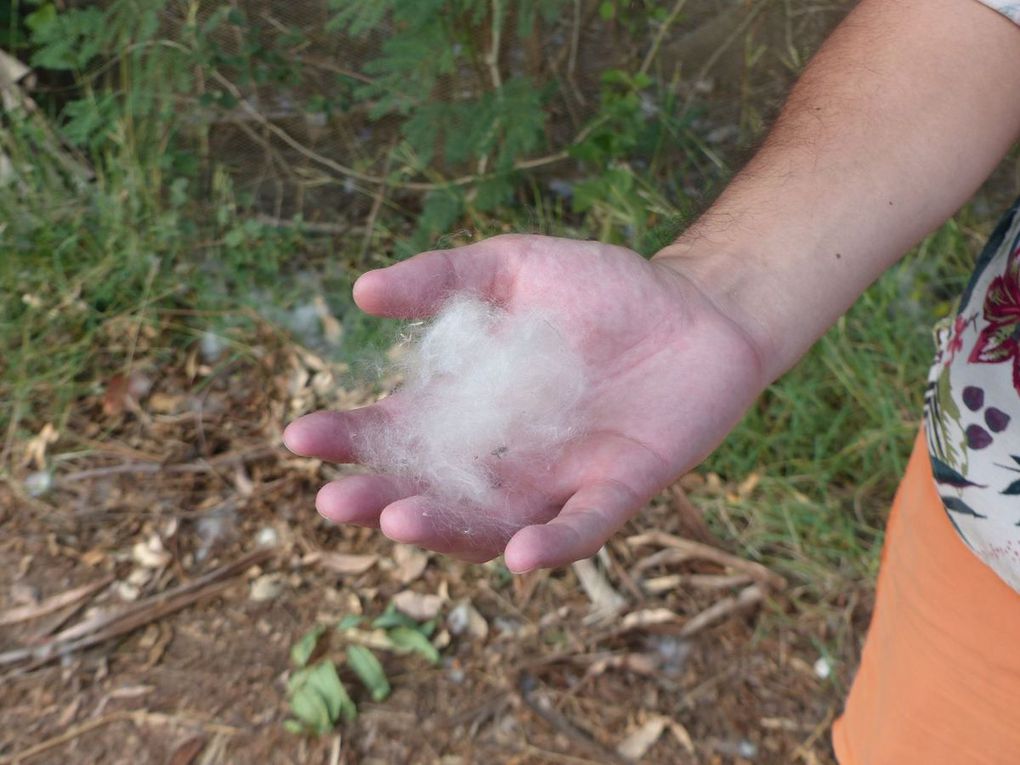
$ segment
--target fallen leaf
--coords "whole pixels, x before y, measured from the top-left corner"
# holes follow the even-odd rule
[[[394,650],[395,646],[385,630],[380,629],[368,630],[354,628],[346,629],[339,633],[346,642],[355,643],[382,650]]]
[[[434,618],[439,612],[444,601],[440,596],[431,594],[423,594],[408,590],[404,590],[393,597],[392,601],[396,609],[415,620],[421,622]]]
[[[323,398],[331,394],[336,387],[336,382],[333,373],[329,370],[323,370],[314,374],[311,379],[310,386],[316,396]]]
[[[177,395],[160,392],[156,392],[151,395],[147,402],[147,407],[149,411],[158,414],[172,414],[183,410],[184,406],[185,397],[181,395]]]
[[[418,578],[424,571],[428,562],[428,556],[420,550],[408,545],[395,545],[393,551],[393,560],[395,564],[393,574],[398,581],[403,584],[408,584]]]
[[[644,676],[655,677],[662,674],[662,668],[660,660],[654,654],[644,653],[629,653],[631,654],[615,655],[604,657],[592,663],[586,672],[586,676],[597,676],[612,668],[630,671]]]
[[[654,608],[634,612],[627,614],[622,620],[620,626],[621,630],[627,630],[647,626],[667,623],[678,620],[677,614],[670,610],[665,608]]]
[[[661,736],[667,725],[668,721],[665,717],[658,716],[650,719],[626,737],[617,747],[617,753],[626,759],[635,761],[643,757]]]
[[[324,337],[330,344],[337,345],[342,338],[343,330],[341,322],[333,315],[325,301],[321,295],[317,295],[313,300],[313,304],[321,325]]]
[[[257,602],[262,602],[274,599],[279,595],[283,588],[283,584],[279,574],[266,574],[259,577],[252,582],[250,590],[250,599]]]
[[[706,524],[702,510],[693,503],[687,496],[683,488],[678,484],[674,484],[666,492],[672,506],[677,524],[677,533],[683,537],[704,543],[718,545],[718,542]]]
[[[487,622],[468,600],[459,602],[450,612],[447,618],[447,624],[451,633],[458,635],[465,633],[479,640],[483,640],[487,637],[489,630]]]
[[[102,408],[104,413],[108,416],[116,416],[122,413],[124,409],[135,403],[142,398],[151,390],[152,382],[148,377],[138,372],[133,372],[128,375],[116,374],[109,380],[104,393]]]
[[[685,726],[674,720],[668,720],[668,726],[675,739],[692,755],[696,754],[694,743],[692,738]]]
[[[747,499],[753,492],[760,482],[762,476],[756,472],[752,472],[737,486],[737,494],[740,499]]]
[[[366,554],[362,555],[354,554],[321,552],[317,554],[316,563],[326,569],[333,572],[346,575],[354,575],[364,573],[377,563],[379,556],[372,554]]]
[[[152,534],[147,541],[136,543],[132,548],[132,559],[142,567],[154,569],[163,568],[171,561],[172,557],[165,548],[161,539],[158,534]]]
[[[179,746],[173,753],[168,761],[168,765],[191,765],[202,751],[207,743],[205,737],[195,737],[187,740]]]
[[[235,467],[233,479],[238,492],[243,497],[250,497],[254,492],[254,485],[242,464],[239,464]]]
[[[21,465],[26,466],[34,465],[39,470],[46,469],[45,456],[48,446],[56,442],[59,437],[59,433],[50,423],[46,423],[36,436],[29,440],[25,449],[25,455]]]
[[[582,587],[592,603],[589,622],[594,623],[603,623],[611,620],[626,606],[626,601],[613,587],[602,572],[598,568],[591,558],[574,562],[572,567]]]
[[[98,548],[92,548],[81,555],[80,559],[83,564],[90,567],[96,567],[105,561],[107,557],[106,553],[102,550]]]
[[[121,599],[127,602],[132,602],[138,599],[140,595],[140,589],[136,586],[124,581],[118,581],[113,586],[116,595]]]
[[[116,416],[122,413],[126,405],[126,399],[129,395],[129,381],[126,376],[118,374],[113,376],[108,382],[105,388],[102,405],[102,410],[105,415],[110,416]]]

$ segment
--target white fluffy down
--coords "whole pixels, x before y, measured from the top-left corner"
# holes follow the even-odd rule
[[[524,465],[550,465],[566,441],[580,434],[584,424],[578,420],[578,405],[587,387],[585,365],[547,317],[538,312],[511,313],[474,296],[459,294],[449,299],[434,319],[410,343],[410,347],[399,363],[403,378],[402,397],[406,403],[396,423],[361,432],[360,457],[372,468],[413,481],[420,492],[459,507],[492,505],[505,475]]]

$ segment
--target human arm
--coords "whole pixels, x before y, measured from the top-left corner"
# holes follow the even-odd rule
[[[766,377],[773,379],[789,368],[852,303],[867,286],[921,238],[942,223],[973,194],[1020,134],[1020,27],[975,0],[864,0],[829,38],[799,80],[762,148],[695,225],[655,257],[695,281],[722,311],[749,329],[766,362]]]

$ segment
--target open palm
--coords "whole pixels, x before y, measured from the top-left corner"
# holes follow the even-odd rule
[[[457,249],[425,253],[391,267],[365,274],[355,285],[354,299],[366,313],[397,318],[430,317],[450,294],[466,289],[514,312],[540,309],[588,364],[591,387],[581,403],[588,428],[554,458],[509,465],[500,477],[506,501],[488,511],[480,526],[485,533],[472,533],[450,512],[391,475],[359,475],[324,485],[315,502],[321,514],[334,521],[379,526],[388,537],[479,562],[502,553],[513,572],[553,566],[590,556],[653,495],[705,457],[724,437],[765,384],[761,360],[747,334],[676,270],[618,246],[538,236],[500,236]],[[287,428],[284,442],[295,452],[341,463],[356,460],[353,440],[368,421],[399,423],[401,412],[416,405],[399,392],[373,406],[346,412],[319,412],[302,417]]]

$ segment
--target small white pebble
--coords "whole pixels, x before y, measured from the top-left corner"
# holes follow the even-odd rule
[[[283,585],[278,574],[266,574],[259,577],[251,583],[250,594],[250,600],[257,602],[263,602],[275,599],[282,591]]]
[[[136,601],[140,595],[140,588],[125,581],[117,581],[113,587],[114,591],[119,598],[125,601]]]
[[[256,545],[260,548],[267,548],[276,547],[279,542],[279,536],[275,528],[267,526],[259,530],[256,536]]]
[[[201,338],[200,345],[201,354],[204,362],[211,364],[219,360],[226,347],[226,343],[223,338],[211,331],[207,330],[203,334]]]
[[[814,663],[813,668],[817,677],[824,680],[830,676],[832,668],[828,660],[825,657],[821,657]]]
[[[51,489],[53,485],[53,475],[48,471],[44,470],[31,473],[26,478],[24,482],[25,489],[30,496],[35,497],[41,496]]]
[[[754,743],[747,740],[741,740],[737,749],[739,756],[745,759],[754,759],[757,754],[757,747]]]

